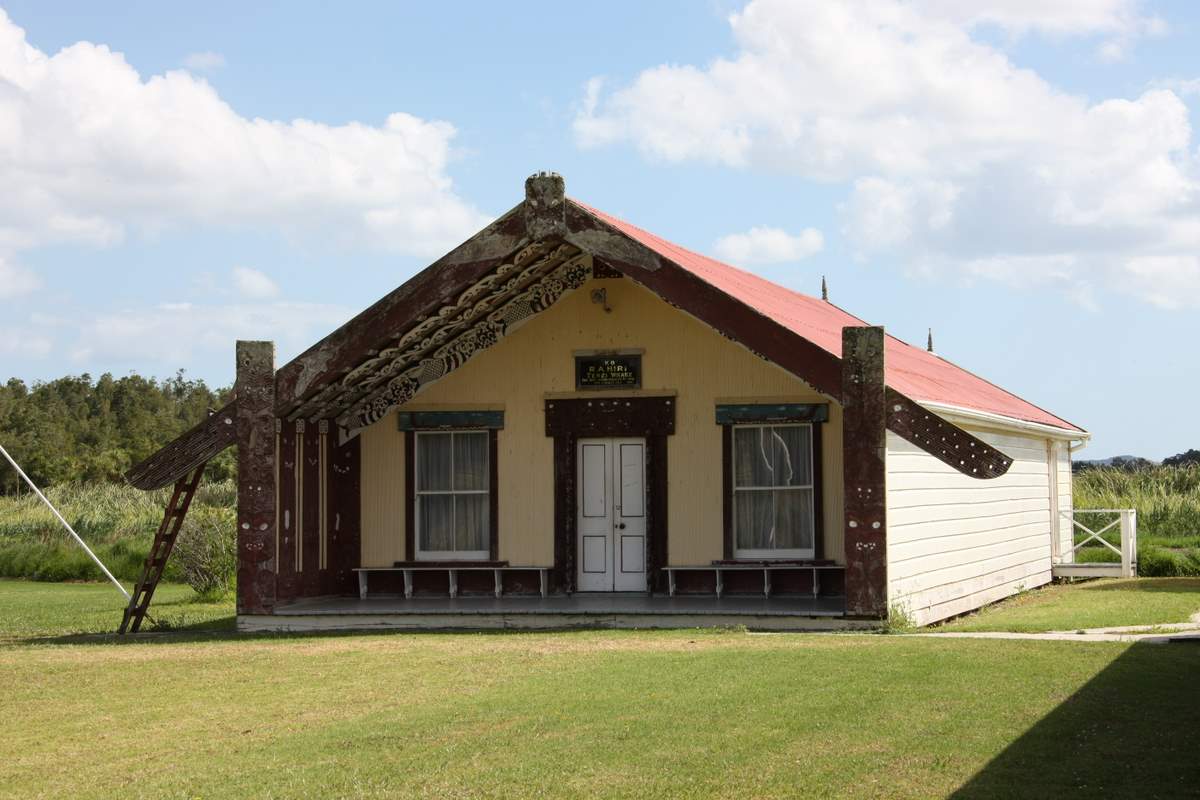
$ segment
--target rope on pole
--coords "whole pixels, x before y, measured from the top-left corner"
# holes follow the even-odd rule
[[[130,594],[112,574],[41,491],[24,472],[17,463],[1,445],[0,452],[19,475],[50,510],[81,547],[107,577],[118,589],[128,602],[131,598]]]

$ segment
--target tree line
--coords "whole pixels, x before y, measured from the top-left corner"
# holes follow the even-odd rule
[[[68,482],[121,482],[125,471],[229,401],[231,388],[210,389],[203,380],[191,380],[181,371],[171,378],[158,380],[133,374],[118,379],[107,373],[94,380],[87,374],[28,385],[15,378],[0,386],[0,444],[9,451],[30,477],[42,487]],[[234,477],[235,458],[229,449],[209,463],[208,476],[217,480]],[[0,495],[17,493],[20,479],[6,462],[0,459]],[[1103,466],[1132,471],[1154,465],[1149,460],[1125,456],[1106,461]],[[1200,451],[1190,450],[1163,460],[1164,467],[1200,464]],[[1101,464],[1077,460],[1076,472],[1096,467]]]
[[[30,385],[15,378],[0,386],[0,443],[35,482],[44,487],[67,482],[121,482],[125,471],[228,402],[230,388],[212,389],[201,380],[191,380],[182,371],[164,381],[132,375],[116,378],[107,373],[94,380],[88,373]],[[221,480],[234,476],[235,460],[229,449],[209,463],[209,477]],[[0,458],[0,494],[16,494],[21,478]]]

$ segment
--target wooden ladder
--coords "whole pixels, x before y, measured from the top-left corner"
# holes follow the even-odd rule
[[[178,536],[182,524],[202,477],[205,464],[200,464],[193,471],[176,481],[172,495],[149,552],[140,578],[125,610],[119,633],[137,632],[144,618]]]

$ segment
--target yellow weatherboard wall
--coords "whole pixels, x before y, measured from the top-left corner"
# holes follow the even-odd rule
[[[366,566],[391,566],[395,561],[404,559],[405,509],[404,489],[405,481],[404,437],[396,425],[395,418],[390,415],[361,434],[361,565]]]
[[[717,403],[830,402],[830,421],[822,424],[823,460],[824,555],[842,562],[842,522],[841,409],[800,380],[731,341],[627,279],[593,280],[419,395],[400,410],[485,408],[504,409],[506,426],[498,434],[499,557],[515,565],[553,565],[553,440],[545,435],[544,406],[546,395],[594,397],[599,393],[575,390],[574,352],[584,350],[642,349],[642,390],[617,392],[623,395],[674,393],[677,397],[676,434],[668,437],[669,515],[668,559],[672,565],[703,564],[723,556],[722,468],[721,429],[714,420]],[[363,566],[388,565],[403,554],[403,440],[394,415],[388,415],[363,433],[362,550]],[[590,300],[592,289],[605,288],[611,313]]]

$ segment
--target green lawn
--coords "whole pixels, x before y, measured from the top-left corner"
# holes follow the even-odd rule
[[[68,638],[29,640],[29,635],[112,628],[101,587],[0,582],[0,713],[6,722],[0,741],[0,797],[296,797],[881,797],[1193,797],[1200,778],[1200,649],[1195,647],[1014,641],[938,640],[882,635],[757,635],[734,631],[607,632],[240,637],[230,632],[169,635],[129,641]],[[172,608],[199,626],[220,625],[228,605],[189,604],[185,592],[172,588]],[[76,602],[85,617],[73,622]]]
[[[1191,616],[1200,612],[1200,578],[1141,578],[1137,579],[1109,579],[1047,586],[1018,595],[931,630],[938,631],[1006,631],[1027,632],[1058,631],[1117,626],[1151,626],[1166,623],[1188,622]]]
[[[121,621],[126,602],[111,583],[53,583],[0,579],[0,644],[6,640],[77,634],[114,633]],[[143,631],[176,630],[233,629],[234,606],[231,599],[217,602],[200,600],[189,587],[178,584],[162,584],[157,589],[149,611],[155,622],[145,621]]]

